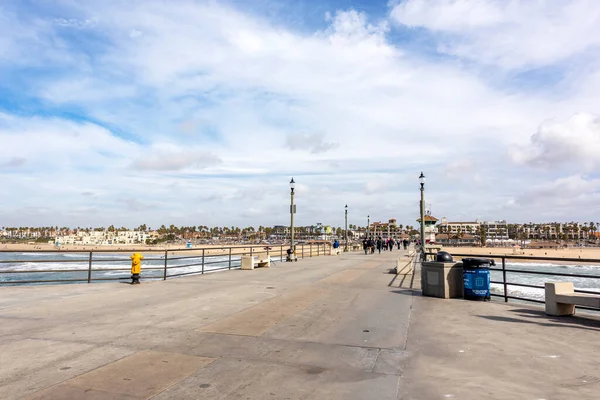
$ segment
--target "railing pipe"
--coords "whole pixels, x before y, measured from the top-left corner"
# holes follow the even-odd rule
[[[169,251],[165,250],[164,257],[164,267],[163,280],[166,280],[167,278],[167,274],[168,256],[168,252]]]
[[[89,261],[88,270],[87,283],[91,283],[91,279],[92,263],[92,253],[90,250],[89,255]]]
[[[502,257],[502,266],[503,284],[504,296],[505,302],[508,302],[508,292],[507,285],[508,287],[507,281],[506,270],[506,266],[505,257]]]
[[[202,268],[201,273],[204,274],[205,268],[205,249],[202,249]]]
[[[229,248],[228,266],[228,269],[231,270],[232,256],[232,248]]]

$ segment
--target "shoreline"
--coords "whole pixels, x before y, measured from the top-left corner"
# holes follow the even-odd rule
[[[502,255],[506,256],[507,263],[513,262],[524,263],[537,263],[560,264],[560,260],[545,260],[545,258],[582,259],[589,259],[594,261],[572,261],[574,260],[564,261],[569,265],[585,265],[596,264],[600,265],[600,248],[577,248],[555,249],[521,249],[517,254],[513,253],[513,247],[496,247],[492,248],[484,247],[443,247],[442,250],[454,254],[468,254],[479,255],[483,257],[487,255]],[[536,260],[512,258],[512,256],[516,257],[520,256],[539,257]],[[501,259],[496,257],[495,260],[501,263]],[[454,258],[461,258],[465,256],[457,257]]]
[[[267,252],[264,248],[269,247],[270,252],[285,255],[285,251],[289,244],[235,244],[231,245],[221,244],[207,244],[197,245],[189,249],[185,245],[173,244],[162,246],[134,245],[111,245],[107,246],[89,245],[69,245],[57,247],[50,244],[0,244],[0,254],[5,253],[30,253],[41,252],[50,254],[55,253],[67,252],[76,253],[78,252],[85,253],[93,252],[98,253],[126,253],[133,252],[158,254],[168,252],[172,255],[178,253],[193,256],[208,255],[229,255],[229,248],[233,249],[232,255],[247,254],[252,249],[253,254],[263,254]],[[313,243],[312,248],[313,253],[317,251],[317,246]],[[307,253],[310,245],[304,244]],[[300,252],[300,244],[296,247]],[[319,247],[323,250],[323,244]],[[279,249],[283,247],[283,251]]]

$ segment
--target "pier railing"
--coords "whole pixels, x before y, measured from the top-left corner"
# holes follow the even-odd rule
[[[524,265],[534,261],[551,264],[558,267],[566,263],[574,263],[583,265],[588,264],[600,265],[600,259],[569,258],[551,257],[541,257],[521,255],[473,254],[467,254],[453,253],[454,260],[470,257],[495,259],[497,265],[490,267],[490,271],[496,271],[496,276],[500,278],[495,280],[493,274],[491,284],[499,285],[503,290],[499,293],[492,291],[490,296],[501,298],[506,302],[513,300],[524,301],[545,304],[544,300],[525,295],[511,294],[510,288],[526,288],[544,290],[544,285],[529,284],[517,281],[519,276],[543,276],[552,277],[546,281],[570,281],[574,278],[589,280],[597,280],[599,286],[599,291],[588,290],[575,287],[575,292],[579,293],[592,294],[600,296],[600,275],[591,273],[564,273],[553,271],[541,271],[543,267],[533,268],[524,268],[518,269],[507,266],[507,260],[516,260],[525,261]],[[429,252],[425,254],[435,260],[436,253]],[[591,308],[577,306],[577,308],[595,310]],[[514,291],[511,293],[520,293]]]
[[[141,248],[137,249],[55,250],[32,250],[28,251],[0,250],[0,285],[16,285],[78,283],[88,283],[106,281],[122,281],[130,279],[131,262],[130,255],[135,252],[143,254],[141,280],[164,280],[172,278],[241,268],[241,256],[270,257],[274,263],[285,262],[289,245],[258,245],[256,246],[233,246],[180,249],[155,249]],[[331,245],[327,243],[316,243],[314,244],[297,244],[296,249],[296,257],[300,259],[331,254]],[[30,254],[36,258],[23,257],[24,253]]]

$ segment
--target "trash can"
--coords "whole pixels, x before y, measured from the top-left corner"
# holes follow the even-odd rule
[[[493,259],[483,258],[464,258],[463,261],[464,298],[469,300],[490,301],[490,266],[495,265],[495,261]]]
[[[448,252],[444,251],[438,251],[436,255],[436,262],[453,262],[453,258],[452,257]]]

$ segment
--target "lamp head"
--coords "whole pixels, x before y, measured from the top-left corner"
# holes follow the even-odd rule
[[[295,186],[295,182],[293,178],[293,176],[289,184],[292,192],[294,192]]]
[[[425,183],[425,179],[426,179],[424,174],[423,173],[422,171],[419,177],[419,181],[421,185],[421,187],[423,187]]]

